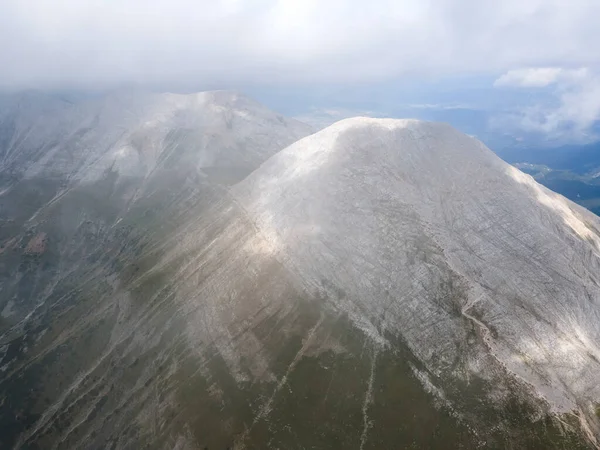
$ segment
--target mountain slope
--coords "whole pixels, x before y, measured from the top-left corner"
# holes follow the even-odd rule
[[[187,97],[120,95],[85,105],[54,104],[57,126],[48,116],[8,109],[0,150],[4,156],[0,264],[0,447],[5,448],[110,449],[283,448],[469,448],[562,449],[591,448],[598,433],[594,407],[597,401],[598,219],[501,162],[479,143],[441,124],[352,118],[308,137],[309,129],[228,92]],[[81,126],[78,137],[69,130],[86,116],[99,119]],[[45,144],[54,135],[56,148]]]
[[[134,427],[136,414],[144,414],[145,391],[136,389],[140,374],[150,376],[157,368],[156,359],[148,359],[148,364],[130,365],[149,354],[159,355],[174,351],[172,346],[181,345],[177,333],[161,340],[178,315],[177,303],[159,306],[163,295],[173,295],[173,281],[165,280],[161,286],[152,275],[153,265],[198,221],[216,226],[219,218],[205,219],[204,213],[227,196],[226,188],[276,152],[311,131],[306,125],[285,118],[242,96],[227,92],[209,92],[187,96],[122,92],[92,101],[71,104],[36,94],[21,95],[4,102],[1,116],[0,263],[0,430],[0,447],[58,446],[65,448],[103,448],[106,436],[122,436],[123,430]],[[182,247],[176,258],[184,265],[187,251]],[[127,407],[119,405],[128,396]],[[101,416],[93,422],[89,414]]]
[[[148,176],[170,153],[186,151],[191,146],[194,153],[187,161],[198,168],[207,169],[226,165],[237,167],[246,173],[284,146],[290,144],[290,139],[302,137],[310,132],[310,128],[302,123],[285,118],[238,94],[225,91],[206,92],[188,95],[166,94],[154,94],[132,91],[116,92],[102,99],[72,104],[35,93],[17,96],[0,109],[0,125],[2,129],[2,174],[31,178],[43,172],[45,177],[68,174],[71,179],[97,180],[107,170],[117,170],[122,176]]]
[[[599,222],[595,216],[535,183],[532,179],[501,161],[477,141],[441,124],[359,118],[346,120],[302,140],[272,158],[233,190],[270,244],[276,257],[301,277],[306,288],[326,293],[336,307],[348,314],[358,328],[364,329],[385,347],[389,339],[403,339],[428,371],[446,382],[466,381],[475,374],[494,385],[502,370],[548,402],[554,412],[575,412],[597,436],[596,406],[600,395],[598,388],[600,321],[599,257],[600,253]]]

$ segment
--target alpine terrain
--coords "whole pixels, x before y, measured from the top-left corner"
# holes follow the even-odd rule
[[[1,99],[0,109],[0,448],[15,449],[503,449],[594,449],[600,440],[600,219],[499,159],[484,145],[444,124],[407,120],[357,118],[344,120],[314,134],[307,125],[281,116],[238,94],[222,91],[183,95],[121,91],[99,99],[72,102],[31,92]]]

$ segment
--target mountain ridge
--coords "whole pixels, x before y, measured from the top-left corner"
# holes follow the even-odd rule
[[[592,404],[595,398],[594,319],[597,314],[597,220],[498,161],[482,144],[445,125],[406,120],[351,119],[317,133],[226,92],[192,97],[115,97],[92,107],[79,136],[56,130],[56,151],[68,165],[27,177],[28,163],[37,164],[50,147],[39,145],[56,128],[16,127],[3,121],[0,151],[11,163],[2,166],[0,243],[0,369],[0,443],[5,447],[104,448],[382,448],[401,445],[422,448],[592,448],[597,428]],[[134,173],[129,165],[113,165],[113,158],[128,145],[149,167]],[[89,169],[88,154],[99,156],[105,170]],[[564,351],[543,358],[558,343]],[[94,139],[106,128],[114,138]],[[565,278],[552,287],[556,270]],[[559,358],[570,367],[556,367]]]
[[[306,138],[275,155],[233,190],[263,231],[296,272],[332,296],[337,288],[353,298],[335,305],[360,317],[377,317],[378,328],[402,333],[412,349],[434,373],[445,366],[426,363],[431,357],[416,343],[424,341],[444,359],[453,360],[458,354],[450,347],[467,345],[467,336],[460,333],[464,326],[451,319],[452,311],[428,297],[437,289],[416,272],[407,277],[430,287],[421,291],[406,280],[389,281],[384,289],[372,288],[395,272],[415,270],[413,263],[391,249],[402,249],[411,241],[417,251],[425,251],[423,263],[440,271],[438,283],[454,285],[464,299],[454,306],[460,314],[482,329],[482,344],[512,373],[532,386],[559,412],[578,410],[584,397],[588,405],[581,413],[594,422],[594,405],[598,397],[592,366],[598,365],[594,343],[600,334],[594,320],[600,298],[593,267],[599,268],[600,224],[596,217],[537,184],[532,178],[507,165],[479,142],[452,129],[448,125],[406,120],[347,119]],[[531,332],[532,342],[555,341],[571,349],[574,354],[538,354],[535,345],[518,343]],[[561,320],[548,308],[552,301],[560,311],[564,295],[573,309],[567,313],[568,321]],[[397,311],[392,321],[380,315],[389,313],[389,288],[395,288]],[[530,288],[532,297],[527,303],[529,318],[516,313],[523,301],[518,298]],[[427,338],[429,323],[448,323],[436,332],[439,336]],[[423,307],[434,315],[429,322],[413,312]],[[540,261],[538,253],[569,255]],[[513,362],[513,353],[529,360],[527,364]],[[403,289],[413,292],[420,302],[406,298]],[[541,278],[524,283],[523,272]],[[510,246],[510,250],[486,243],[490,241]],[[331,265],[328,261],[348,261],[342,266]],[[321,276],[334,285],[328,287],[318,280]],[[562,387],[582,384],[574,391]],[[577,283],[583,283],[576,295],[573,291]],[[547,290],[548,279],[553,279],[551,290]],[[569,370],[559,369],[568,360]],[[403,230],[395,235],[389,227]],[[508,261],[519,270],[506,266]]]

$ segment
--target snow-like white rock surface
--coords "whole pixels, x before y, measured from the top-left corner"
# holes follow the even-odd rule
[[[432,372],[443,376],[471,370],[485,376],[489,356],[532,387],[558,411],[579,410],[590,417],[600,397],[600,223],[595,216],[538,184],[529,176],[509,166],[478,141],[443,124],[406,120],[357,118],[341,121],[288,147],[262,165],[258,170],[232,189],[234,194],[269,242],[269,251],[300,277],[308,290],[324,292],[337,308],[346,311],[362,329],[369,330],[382,343],[389,334],[402,337]],[[480,338],[480,346],[473,343],[473,329]]]

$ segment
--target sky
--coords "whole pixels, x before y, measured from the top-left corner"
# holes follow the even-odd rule
[[[450,116],[473,126],[473,133],[508,134],[514,139],[540,138],[553,142],[594,140],[600,113],[600,29],[600,0],[125,0],[0,0],[0,90],[42,89],[101,90],[132,83],[159,90],[184,91],[224,88],[246,91],[316,123],[358,113],[376,115]],[[471,118],[483,122],[475,127]]]

